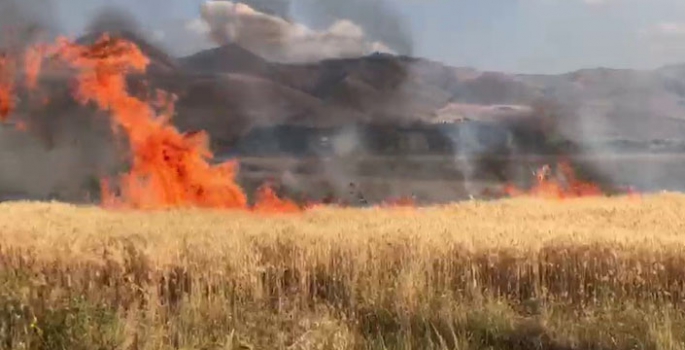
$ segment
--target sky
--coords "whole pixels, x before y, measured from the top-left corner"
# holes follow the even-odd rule
[[[598,67],[644,69],[656,68],[666,64],[685,63],[685,0],[388,0],[405,16],[413,41],[413,55],[435,60],[453,66],[466,66],[483,70],[525,73],[553,74]],[[148,26],[171,32],[169,28],[178,29],[178,23],[199,17],[200,0],[64,0],[70,6],[59,6],[56,13],[66,31],[78,31],[101,4],[114,4],[133,13]],[[293,8],[293,17],[297,20],[302,11]]]

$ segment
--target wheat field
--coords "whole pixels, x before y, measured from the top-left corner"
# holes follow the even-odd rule
[[[121,212],[57,203],[14,202],[0,204],[0,349],[602,349],[685,349],[685,317],[682,306],[685,296],[685,204],[684,194],[664,193],[636,198],[587,198],[559,201],[523,198],[491,202],[469,202],[433,208],[363,209],[317,208],[302,214],[274,215],[231,211],[183,210],[160,212]]]

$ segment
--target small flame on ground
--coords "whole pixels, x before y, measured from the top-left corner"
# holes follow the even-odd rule
[[[10,57],[5,54],[0,54],[0,122],[5,122],[16,107],[15,97],[14,74],[14,68],[15,62]]]
[[[527,191],[520,189],[513,185],[509,184],[505,186],[504,190],[505,194],[512,197],[527,196],[538,197],[550,199],[561,199],[585,197],[598,196],[603,196],[604,194],[600,187],[594,183],[582,181],[577,179],[571,163],[566,160],[562,160],[558,163],[556,175],[552,173],[552,168],[548,165],[544,165],[535,172],[536,182],[532,188]]]
[[[282,213],[296,213],[302,211],[300,207],[292,201],[279,198],[270,184],[264,184],[257,191],[256,198],[256,202],[253,208],[254,210],[259,212]]]

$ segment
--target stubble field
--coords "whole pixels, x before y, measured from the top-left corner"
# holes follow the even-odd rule
[[[0,203],[0,348],[15,349],[586,349],[685,349],[685,316],[682,311],[685,285],[685,195],[668,193],[637,198],[587,198],[559,201],[524,198],[485,203],[476,201],[435,208],[355,209],[317,208],[302,214],[276,215],[221,211],[121,212],[56,203]]]

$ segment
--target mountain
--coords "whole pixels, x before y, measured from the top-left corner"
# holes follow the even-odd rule
[[[683,69],[676,66],[644,71],[608,69],[604,68],[594,69],[587,69],[556,76],[519,76],[518,78],[532,86],[536,86],[544,90],[548,97],[564,103],[573,109],[572,120],[564,121],[567,132],[579,138],[588,139],[606,138],[636,140],[685,138],[685,80]]]
[[[478,71],[470,68],[452,67],[426,59],[377,53],[359,58],[333,59],[304,64],[286,64],[270,62],[236,44],[230,44],[195,53],[186,57],[174,58],[132,32],[109,33],[134,42],[151,60],[149,71],[143,78],[147,84],[131,85],[143,92],[153,88],[161,88],[178,95],[176,122],[184,130],[207,129],[217,147],[229,148],[254,127],[290,124],[312,127],[341,127],[354,124],[382,124],[404,126],[420,123],[447,123],[468,119],[507,124],[519,120],[534,120],[544,114],[547,118],[545,123],[561,136],[576,142],[593,142],[599,140],[624,140],[640,142],[685,138],[685,65],[675,65],[647,71],[608,69],[586,69],[559,75],[523,75]],[[80,38],[77,42],[85,44],[94,42],[100,34],[94,33]],[[541,122],[527,123],[540,126]]]
[[[437,111],[458,111],[452,105],[478,105],[483,106],[510,105],[516,108],[549,103],[558,107],[555,113],[559,133],[574,140],[583,141],[607,139],[647,140],[681,138],[685,137],[685,66],[672,66],[646,71],[609,69],[603,68],[582,70],[559,75],[520,75],[495,72],[480,72],[472,69],[451,67],[425,59],[378,54],[358,58],[329,60],[311,64],[281,64],[268,62],[234,44],[206,51],[178,60],[183,70],[208,74],[239,73],[258,77],[311,96],[333,109],[358,112],[339,122],[364,121],[405,123],[414,121],[435,122],[439,119]],[[331,119],[318,115],[311,115],[304,119],[314,121]],[[452,115],[449,119],[458,119],[460,115]],[[471,118],[480,118],[472,113]]]
[[[129,77],[130,92],[143,97],[160,88],[177,96],[174,124],[184,131],[206,130],[211,138],[213,151],[221,158],[235,154],[241,155],[241,180],[256,186],[266,177],[306,176],[294,182],[304,191],[324,179],[321,191],[333,185],[338,195],[347,191],[350,181],[370,181],[367,187],[377,190],[378,199],[404,192],[420,191],[427,200],[477,193],[470,182],[530,179],[532,169],[540,165],[539,155],[564,152],[584,150],[633,152],[684,150],[685,124],[685,65],[674,65],[651,70],[586,69],[559,75],[508,74],[456,67],[421,58],[380,54],[302,64],[272,63],[233,43],[182,57],[173,57],[132,32],[109,33],[136,43],[151,62],[147,73]],[[45,67],[38,98],[19,89],[19,109],[16,118],[24,118],[31,134],[44,142],[40,146],[25,140],[27,133],[1,128],[3,149],[12,150],[1,163],[6,171],[0,178],[0,193],[24,193],[42,197],[55,191],[65,198],[81,198],[83,189],[92,185],[93,179],[118,172],[124,159],[114,147],[109,122],[104,115],[74,101],[67,71]],[[645,188],[677,188],[685,171],[675,164],[606,161],[601,158],[582,170],[587,174],[599,169],[615,183],[636,183]],[[328,154],[353,155],[361,149],[382,157],[330,160]],[[90,34],[77,40],[84,45],[94,42],[101,34]],[[315,155],[311,164],[306,156],[292,164],[287,158],[294,155]],[[288,157],[259,159],[250,155],[272,155],[285,153]],[[53,176],[29,181],[22,173]],[[454,159],[457,154],[471,157],[467,165]],[[71,164],[57,174],[53,164]],[[389,188],[377,184],[390,181],[395,184]],[[435,157],[412,157],[416,155],[439,155]]]
[[[180,61],[183,66],[194,72],[200,72],[208,74],[219,73],[239,73],[252,75],[262,77],[267,77],[274,66],[262,58],[236,44],[226,45],[200,52],[188,57],[181,58]]]
[[[344,125],[354,123],[376,123],[404,125],[419,122],[432,123],[438,121],[438,111],[454,102],[488,103],[523,100],[533,102],[534,94],[519,82],[493,74],[482,75],[472,70],[455,68],[416,58],[378,54],[352,59],[333,59],[307,64],[284,64],[268,62],[233,43],[225,46],[201,52],[179,59],[182,69],[189,74],[216,81],[222,76],[239,74],[270,82],[281,91],[296,91],[317,100],[321,103],[323,114],[311,108],[298,108],[303,113],[289,113],[280,107],[275,108],[270,118],[281,123],[290,123],[314,125]],[[233,96],[224,96],[228,100],[239,99],[244,104],[251,104],[237,94]],[[273,96],[256,102],[262,104],[277,100]],[[301,106],[304,100],[293,99],[290,105]]]

